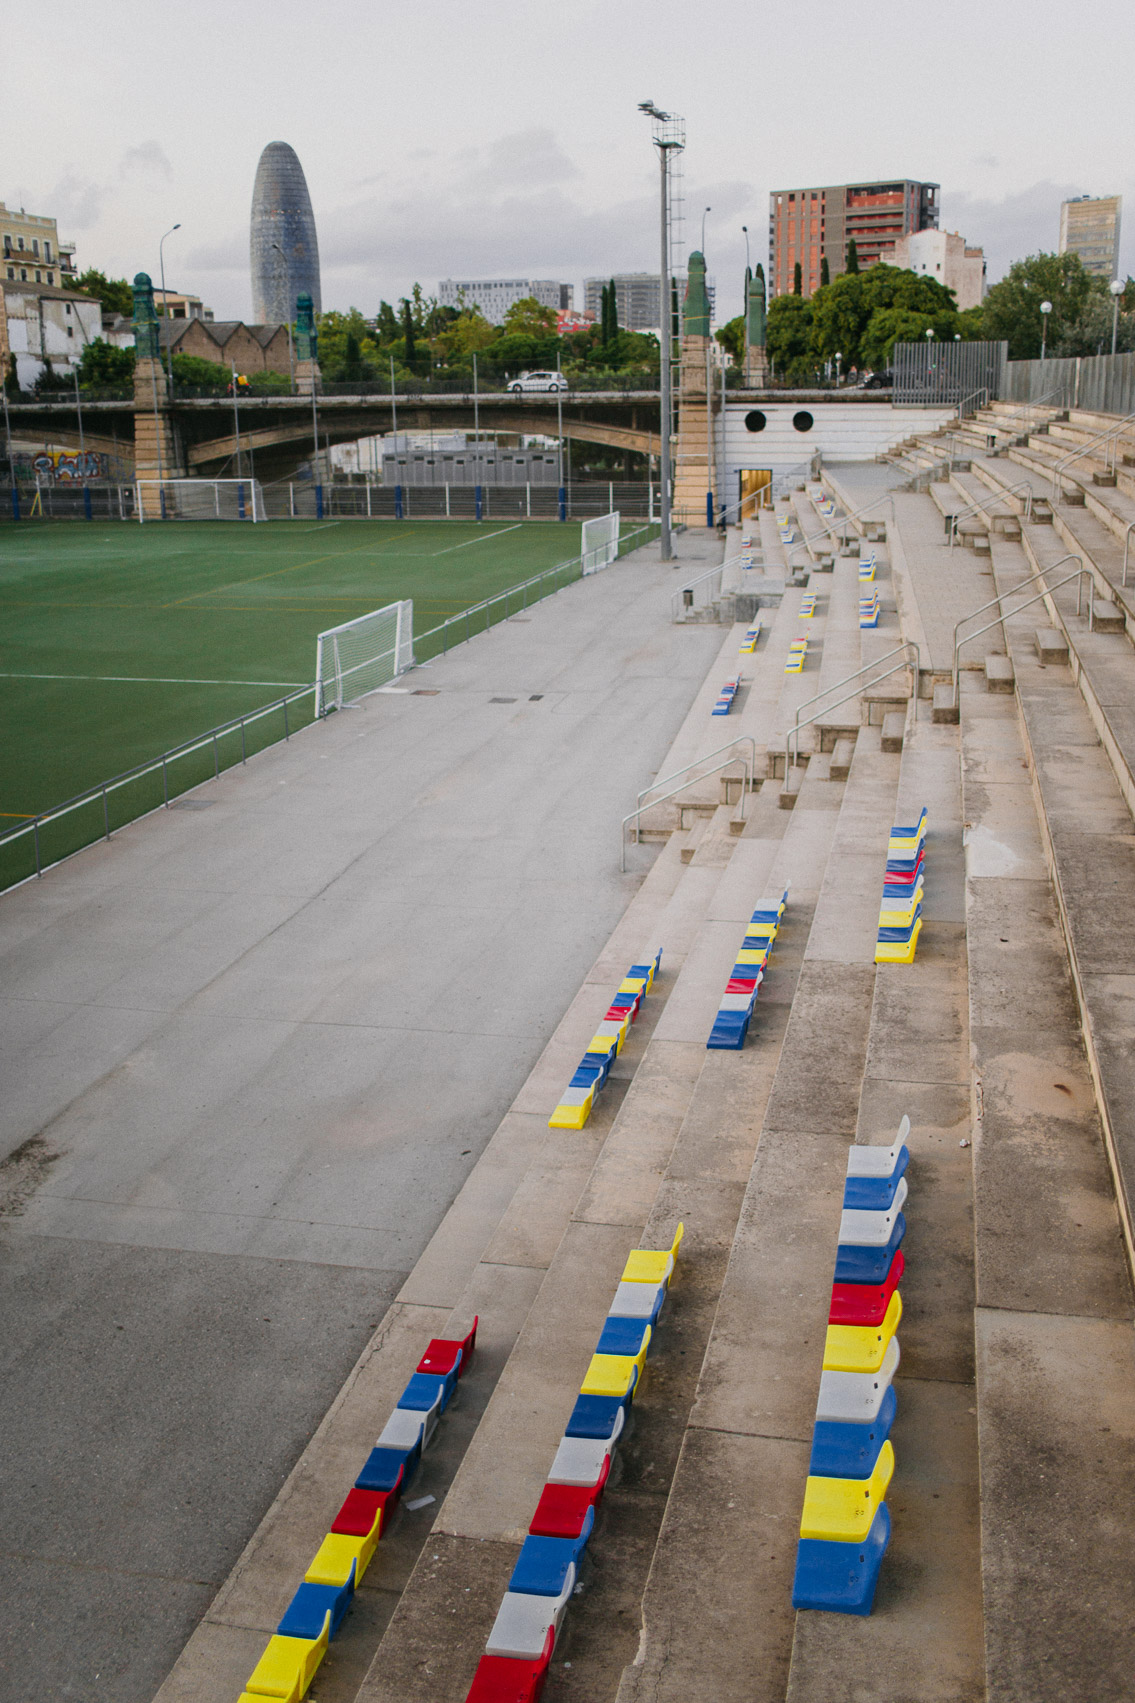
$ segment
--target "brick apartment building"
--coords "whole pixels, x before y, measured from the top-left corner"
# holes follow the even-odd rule
[[[884,249],[890,249],[905,235],[938,226],[940,185],[912,180],[893,180],[775,191],[770,194],[769,246],[771,295],[791,293],[796,262],[801,264],[802,294],[808,298],[821,283],[821,261],[826,257],[832,279],[846,269],[847,244],[854,238],[861,270],[878,262]]]

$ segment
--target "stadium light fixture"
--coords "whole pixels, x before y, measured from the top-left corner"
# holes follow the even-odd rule
[[[671,320],[671,300],[669,226],[670,218],[669,195],[670,155],[685,147],[685,124],[678,115],[659,109],[651,99],[639,103],[638,110],[651,119],[654,143],[660,162],[660,399],[660,444],[659,467],[660,507],[660,559],[665,562],[672,561],[670,477],[670,443],[672,404],[673,326]]]
[[[163,317],[169,318],[164,269],[164,241],[177,230],[181,228],[180,221],[166,232],[160,240],[159,247],[159,265],[161,280]],[[167,385],[172,398],[172,360],[171,345],[167,339],[166,357],[167,377]]]

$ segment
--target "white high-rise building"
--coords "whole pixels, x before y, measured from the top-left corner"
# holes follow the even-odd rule
[[[510,307],[522,300],[533,297],[540,305],[559,312],[573,308],[574,289],[572,285],[556,281],[518,278],[498,279],[449,279],[440,280],[438,288],[438,301],[441,306],[457,308],[478,308],[485,319],[492,324],[502,323]]]

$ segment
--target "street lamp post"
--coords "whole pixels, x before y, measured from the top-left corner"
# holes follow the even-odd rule
[[[1051,301],[1043,300],[1040,305],[1040,312],[1042,316],[1042,341],[1040,358],[1043,363],[1046,357],[1046,349],[1048,317],[1053,309]]]
[[[290,380],[291,394],[295,394],[295,374],[294,351],[291,321],[289,317],[285,320],[289,349]],[[285,265],[285,270],[287,264],[284,252],[278,243],[273,242],[270,247],[279,254]]]
[[[672,561],[670,472],[671,456],[670,449],[672,398],[673,327],[671,323],[669,229],[669,161],[671,152],[680,152],[685,146],[685,122],[676,115],[661,111],[652,100],[639,103],[639,110],[652,119],[654,145],[659,156],[660,172],[660,434],[659,459],[660,515],[660,559],[665,562]]]
[[[840,382],[842,354],[842,351],[836,351],[834,356],[835,366],[835,383],[838,388]]]
[[[745,237],[746,249],[746,259],[747,271],[751,273],[751,262],[748,226],[743,224],[741,228]],[[746,301],[745,307],[746,311],[748,305]]]
[[[162,300],[163,316],[168,320],[169,316],[164,270],[164,242],[168,237],[181,227],[180,222],[170,228],[161,239],[159,245],[159,259],[162,293]],[[172,379],[171,346],[167,339],[166,356],[167,384],[172,397]]]
[[[713,210],[708,205],[703,212],[701,223],[701,251],[704,257],[705,249],[705,223],[707,215]]]
[[[1124,292],[1125,285],[1118,279],[1114,279],[1109,286],[1113,299],[1113,324],[1111,348],[1111,354],[1115,355],[1117,351],[1118,316],[1120,299]]]
[[[234,428],[236,443],[236,467],[238,480],[242,477],[241,450],[239,419],[237,372],[234,360],[231,364],[232,389],[234,412]]]

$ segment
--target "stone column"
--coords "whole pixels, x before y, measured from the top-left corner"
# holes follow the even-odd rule
[[[679,376],[679,427],[674,449],[674,521],[690,526],[706,526],[708,493],[715,486],[711,439],[713,396],[707,394],[707,356],[710,352],[709,305],[705,287],[705,258],[696,251],[690,255],[686,296],[683,306],[683,329]]]
[[[138,273],[134,280],[134,324],[136,361],[134,374],[135,476],[140,481],[166,481],[179,476],[170,421],[167,379],[160,358],[157,315],[154,305],[152,282],[146,273]],[[163,509],[163,483],[141,483],[140,498],[145,519],[171,517],[174,511],[172,491],[166,490]]]

